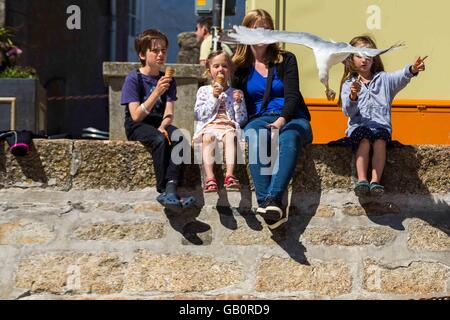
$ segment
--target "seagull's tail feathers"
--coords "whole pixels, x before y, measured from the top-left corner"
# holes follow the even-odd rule
[[[345,52],[356,54],[367,57],[373,57],[378,56],[382,54],[397,50],[404,47],[405,45],[404,43],[400,42],[399,42],[386,49],[378,49],[362,47],[353,47],[349,45],[345,50]]]
[[[404,42],[397,42],[397,43],[386,49],[381,51],[379,54],[379,55],[393,51],[395,51],[404,48],[406,46]]]

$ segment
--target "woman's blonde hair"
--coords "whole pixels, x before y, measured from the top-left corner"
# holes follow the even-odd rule
[[[262,9],[251,10],[243,19],[242,25],[249,28],[254,28],[257,23],[261,21],[266,23],[271,30],[274,30],[274,23],[272,18],[268,12]],[[238,67],[249,67],[253,64],[254,58],[252,54],[251,49],[249,45],[238,45],[235,55],[233,57],[233,63]],[[279,63],[283,62],[283,57],[282,55],[283,51],[279,44],[275,43],[268,46],[266,54],[264,63],[268,65],[268,64],[273,63]]]
[[[352,77],[356,77],[358,74],[356,68],[354,64],[353,59],[354,54],[351,54],[344,62],[344,73],[341,81],[340,88],[339,101],[339,105],[342,105],[341,96],[343,83]],[[369,36],[357,36],[350,41],[350,45],[355,46],[362,44],[369,48],[373,48],[376,49],[377,47],[373,39]],[[384,66],[380,56],[373,57],[373,61],[371,69],[372,74],[376,74],[376,73],[384,71]]]

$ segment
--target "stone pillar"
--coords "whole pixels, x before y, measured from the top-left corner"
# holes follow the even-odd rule
[[[0,0],[0,27],[3,27],[5,24],[5,0]]]
[[[193,32],[183,32],[178,35],[178,44],[180,49],[178,55],[177,59],[177,63],[184,64],[199,64],[200,49],[200,45],[197,41],[196,34]]]
[[[199,86],[203,84],[205,80],[203,77],[204,67],[199,65],[177,64],[168,64],[176,69],[175,78],[177,82],[177,92],[178,100],[175,105],[175,117],[174,126],[188,130],[193,136],[194,128],[194,108],[196,96]],[[103,73],[105,82],[109,88],[109,131],[111,140],[126,140],[126,137],[123,124],[124,122],[124,107],[120,105],[121,90],[126,76],[133,70],[139,68],[140,64],[136,63],[105,62],[103,66]]]

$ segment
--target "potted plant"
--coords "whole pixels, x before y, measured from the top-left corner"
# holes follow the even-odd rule
[[[30,67],[24,67],[17,65],[19,57],[22,55],[23,51],[17,46],[13,43],[12,39],[14,36],[14,31],[11,29],[3,27],[0,27],[0,78],[36,78],[36,73],[34,69]]]
[[[14,43],[15,31],[9,28],[0,27],[0,97],[9,97],[16,98],[16,122],[15,126],[17,130],[29,130],[34,132],[38,132],[46,129],[46,96],[45,91],[40,84],[36,72],[33,68],[19,65],[20,56],[24,53],[21,48]],[[0,107],[0,131],[5,130],[11,127],[9,113],[7,108]]]

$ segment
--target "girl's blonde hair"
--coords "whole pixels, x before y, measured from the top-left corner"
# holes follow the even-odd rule
[[[341,107],[342,103],[341,96],[343,83],[352,77],[356,77],[358,74],[355,66],[353,60],[354,54],[351,54],[344,62],[344,73],[341,81],[340,88],[339,101],[338,103]],[[369,36],[357,36],[350,41],[350,45],[355,46],[359,44],[363,44],[367,47],[377,49],[377,47],[373,39]],[[373,57],[373,61],[371,69],[372,74],[376,74],[376,73],[384,71],[384,66],[380,56]]]
[[[261,21],[267,23],[270,29],[274,31],[274,23],[272,18],[268,12],[262,9],[251,10],[243,19],[242,25],[248,28],[254,28],[257,23]],[[238,67],[249,67],[254,63],[254,58],[252,54],[251,49],[249,45],[238,45],[235,55],[233,57],[233,63]],[[264,63],[268,65],[268,64],[273,63],[279,63],[283,62],[283,55],[282,57],[283,50],[279,44],[275,43],[268,46],[266,54]]]
[[[209,77],[210,75],[210,71],[212,60],[216,57],[223,54],[225,57],[229,67],[230,71],[230,77],[231,77],[234,71],[234,65],[232,59],[228,53],[223,50],[216,50],[218,51],[214,51],[209,54],[206,61],[206,69],[204,73],[204,77]]]

